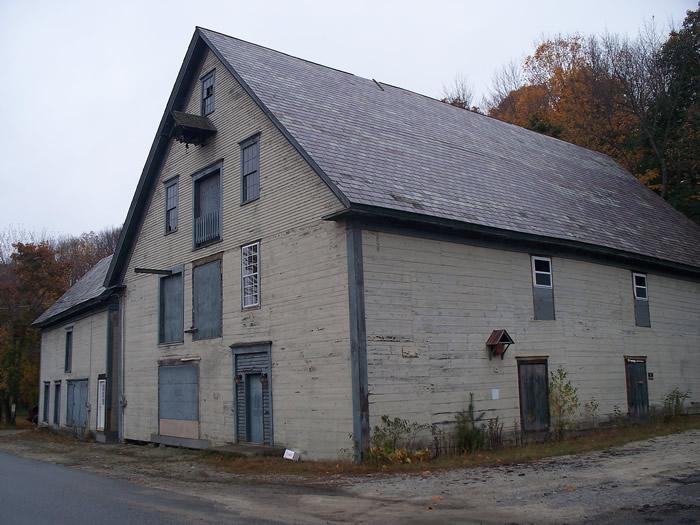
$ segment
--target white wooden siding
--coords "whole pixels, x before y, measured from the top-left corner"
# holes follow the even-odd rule
[[[320,219],[343,206],[212,54],[208,54],[196,78],[216,67],[215,83],[216,109],[209,117],[219,130],[207,147],[197,147],[171,142],[160,176],[161,181],[179,174],[178,232],[164,236],[165,190],[163,183],[157,183],[126,273],[125,328],[125,392],[128,404],[125,410],[124,438],[148,441],[157,430],[157,360],[162,358],[195,355],[200,357],[200,408],[201,438],[217,442],[234,442],[232,355],[229,344],[272,340],[272,387],[275,442],[297,448],[308,456],[335,456],[339,448],[348,447],[352,424],[345,232],[342,226]],[[190,327],[192,318],[192,260],[223,251],[223,338],[194,342],[188,333],[182,345],[158,346],[158,276],[133,273],[133,267],[168,268],[184,263],[185,329]],[[223,158],[223,242],[192,251],[192,174]],[[241,311],[241,282],[240,246],[257,240],[261,241],[261,308]],[[260,132],[260,199],[240,206],[240,141]],[[199,80],[195,81],[186,111],[199,114]]]
[[[593,397],[600,402],[600,414],[612,414],[615,405],[627,412],[624,355],[648,356],[647,369],[655,375],[649,383],[650,404],[661,405],[664,395],[674,387],[692,391],[691,402],[700,403],[700,283],[648,273],[651,328],[635,327],[631,270],[558,257],[553,257],[556,321],[534,321],[530,256],[526,254],[408,236],[366,231],[363,238],[368,348],[369,401],[372,426],[383,413],[428,423],[452,422],[456,411],[465,409],[469,392],[474,392],[477,410],[488,410],[488,417],[499,416],[508,431],[519,417],[519,405],[516,357],[548,356],[550,372],[563,365],[579,390],[581,405]],[[505,328],[515,341],[501,362],[500,357],[490,361],[484,344],[492,330]],[[491,401],[491,388],[500,389],[500,399]]]
[[[45,381],[51,382],[49,414],[49,424],[53,425],[55,386],[55,381],[62,380],[60,414],[62,427],[66,423],[66,395],[67,389],[66,380],[88,379],[88,400],[90,407],[88,414],[88,429],[95,432],[97,412],[97,381],[98,375],[106,373],[107,345],[107,311],[103,310],[81,318],[73,322],[42,330],[40,376],[41,394],[39,404],[39,415],[43,414],[43,385]],[[73,327],[72,365],[70,373],[64,373],[66,329],[71,326]]]

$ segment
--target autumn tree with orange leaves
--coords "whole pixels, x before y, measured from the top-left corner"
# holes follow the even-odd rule
[[[700,13],[689,11],[681,27],[663,37],[651,26],[644,27],[635,39],[611,35],[584,37],[580,35],[559,36],[543,40],[520,66],[512,66],[496,73],[491,94],[486,100],[489,115],[541,133],[556,137],[609,155],[696,222],[700,222],[700,48]]]
[[[108,228],[97,233],[91,232],[75,237],[64,237],[57,239],[47,239],[45,235],[9,228],[0,234],[0,422],[14,423],[13,405],[30,408],[36,404],[38,399],[40,348],[40,330],[30,324],[99,260],[114,252],[120,232],[120,228]]]

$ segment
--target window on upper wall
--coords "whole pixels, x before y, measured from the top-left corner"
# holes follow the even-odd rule
[[[201,78],[201,114],[205,116],[213,112],[215,108],[214,103],[214,71],[212,71]]]
[[[241,278],[242,300],[242,308],[248,308],[260,306],[260,243],[256,242],[251,244],[246,245],[241,248]]]
[[[534,256],[532,260],[533,282],[534,286],[548,287],[552,288],[552,276],[551,259],[544,257],[538,257]]]
[[[220,213],[221,209],[221,169],[219,164],[194,175],[194,247],[203,246],[221,239]]]
[[[647,275],[643,273],[633,272],[632,275],[634,302],[635,322],[636,326],[643,327],[650,327],[651,325],[650,319],[649,298],[647,278]]]
[[[159,344],[178,343],[183,341],[184,307],[183,294],[183,276],[181,271],[160,278],[159,323]]]
[[[531,265],[533,290],[534,320],[555,320],[552,261],[549,257],[537,256],[531,256]]]
[[[178,186],[178,181],[174,181],[172,182],[168,182],[165,188],[165,207],[166,211],[165,218],[165,233],[171,233],[176,231],[178,227],[178,207],[179,201]]]
[[[635,299],[644,300],[648,300],[647,287],[647,278],[645,274],[637,273],[633,273],[634,295]]]
[[[70,373],[72,369],[72,361],[73,339],[73,333],[72,329],[68,329],[65,334],[65,353],[64,368],[64,372]]]
[[[241,143],[241,203],[243,204],[258,199],[260,195],[259,158],[259,135],[255,136]]]

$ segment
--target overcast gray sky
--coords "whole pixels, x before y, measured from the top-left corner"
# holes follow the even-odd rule
[[[320,63],[437,97],[458,73],[468,78],[478,96],[486,92],[493,71],[503,64],[531,52],[536,38],[561,32],[599,33],[607,30],[634,35],[643,22],[653,16],[660,27],[683,20],[686,10],[698,6],[694,0],[462,1],[244,1],[72,1],[0,0],[0,99],[2,103],[0,137],[0,229],[17,224],[31,230],[75,234],[122,223],[170,91],[196,24]]]

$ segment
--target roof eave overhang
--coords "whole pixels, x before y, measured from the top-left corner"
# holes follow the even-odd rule
[[[102,310],[107,306],[114,295],[120,292],[124,288],[121,286],[115,286],[104,290],[100,295],[94,298],[87,300],[59,313],[41,321],[33,321],[32,326],[42,329],[45,329],[58,324],[63,324],[94,311]]]
[[[515,249],[545,250],[550,253],[575,255],[604,260],[628,266],[632,268],[656,270],[681,275],[695,279],[700,279],[700,267],[694,266],[635,253],[569,239],[563,239],[502,229],[450,219],[405,211],[353,203],[349,208],[327,215],[323,219],[337,221],[355,221],[368,227],[412,229],[419,231],[438,232],[477,242],[501,243]]]

